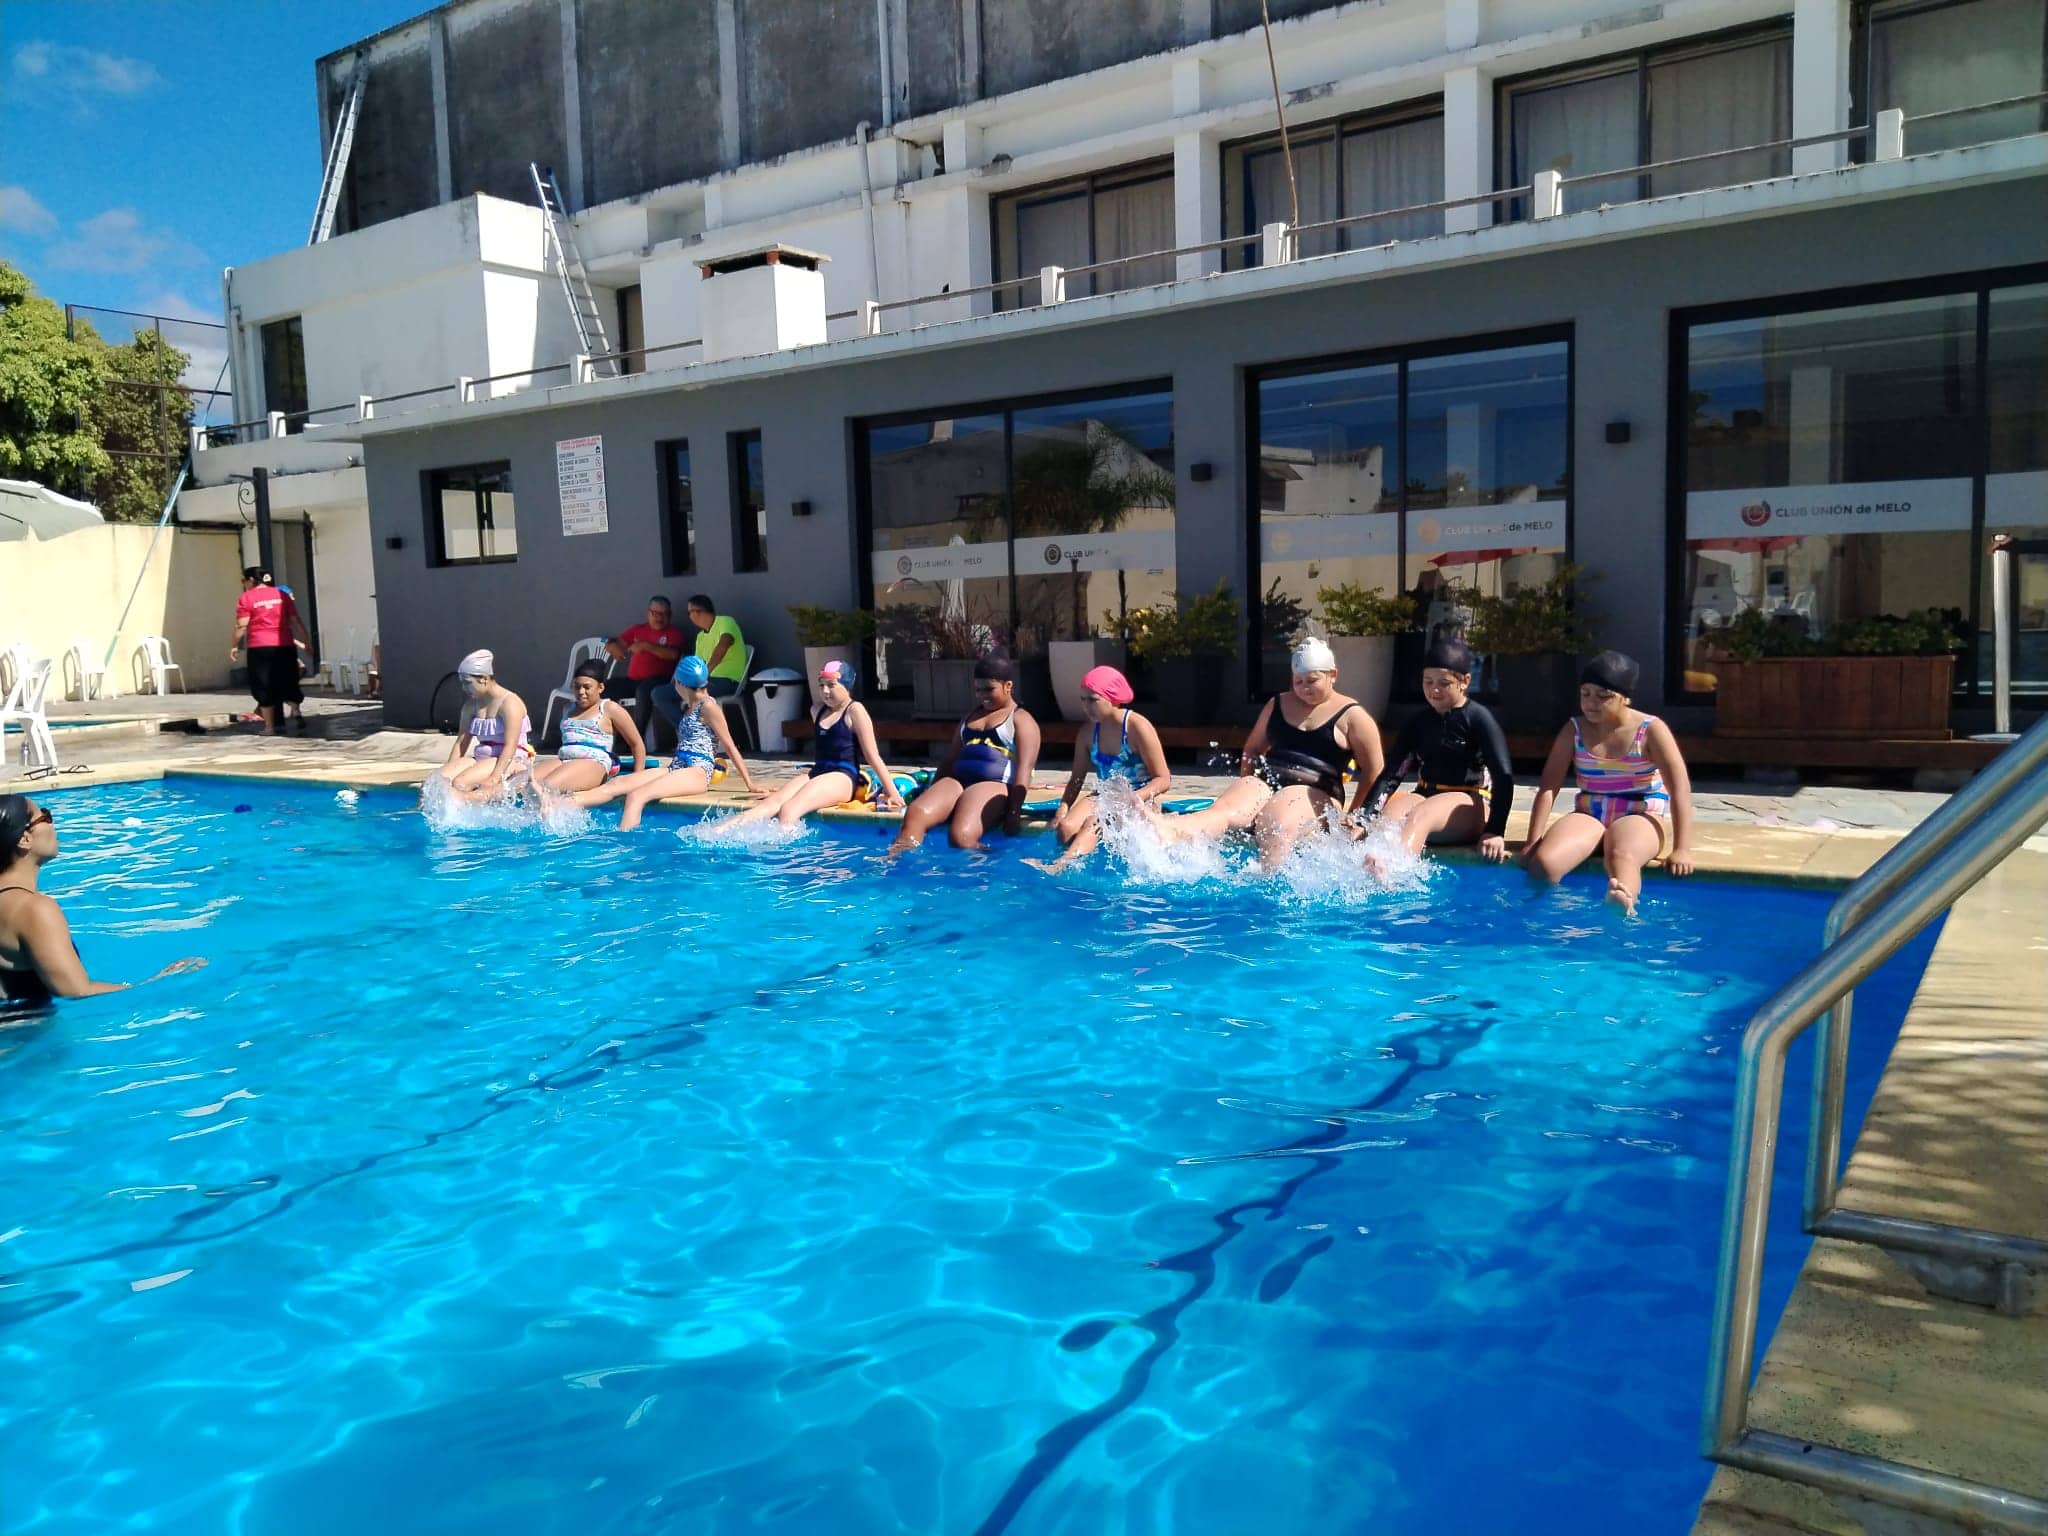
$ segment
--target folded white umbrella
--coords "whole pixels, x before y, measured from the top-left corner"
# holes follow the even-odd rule
[[[44,541],[105,522],[95,505],[62,495],[34,482],[0,479],[0,541],[21,540],[32,534]]]

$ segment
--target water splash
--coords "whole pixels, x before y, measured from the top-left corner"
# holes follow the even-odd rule
[[[676,836],[683,841],[722,849],[753,851],[781,848],[815,835],[813,828],[803,821],[794,826],[785,826],[772,817],[743,822],[733,813],[713,812],[677,830]]]
[[[1162,840],[1130,786],[1117,780],[1100,785],[1095,804],[1102,850],[1124,865],[1132,884],[1188,884],[1230,877],[1231,869],[1220,843],[1204,839],[1171,842]]]
[[[447,779],[437,773],[429,777],[421,789],[420,813],[431,829],[438,833],[483,830],[519,831],[532,829],[541,824],[541,793],[533,789],[526,777],[505,785],[491,797],[471,800],[457,793]]]

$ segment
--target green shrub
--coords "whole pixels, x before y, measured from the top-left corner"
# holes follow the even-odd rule
[[[1745,609],[1713,637],[1727,659],[1739,662],[1811,656],[1939,656],[1957,653],[1967,646],[1967,629],[1959,612],[1928,607],[1902,616],[1885,614],[1839,624],[1816,636],[1805,619],[1791,614],[1768,615],[1758,608]]]
[[[1544,582],[1506,596],[1490,596],[1462,589],[1456,597],[1473,615],[1466,637],[1473,650],[1489,656],[1505,655],[1576,654],[1592,649],[1592,637],[1578,604],[1577,588],[1585,578],[1579,565],[1566,565]]]
[[[1238,649],[1242,605],[1221,581],[1213,593],[1192,597],[1182,595],[1174,602],[1133,609],[1123,615],[1105,614],[1105,632],[1123,634],[1134,657],[1148,663],[1195,656],[1236,656]]]
[[[838,647],[859,645],[875,632],[875,615],[865,610],[843,610],[811,605],[792,605],[788,609],[796,625],[800,644],[809,647]]]
[[[1417,626],[1417,604],[1413,597],[1404,593],[1388,595],[1356,583],[1346,583],[1339,586],[1321,588],[1318,593],[1325,627],[1330,635],[1364,637],[1397,635],[1413,631]]]

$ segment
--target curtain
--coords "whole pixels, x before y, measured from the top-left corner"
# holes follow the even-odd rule
[[[1028,201],[1020,199],[1014,204],[1017,258],[1017,271],[1004,276],[1029,277],[1049,265],[1065,267],[1085,266],[1089,261],[1088,195],[1084,187],[1054,197]],[[1037,304],[1039,296],[1035,286],[1009,292],[1006,300],[1011,307],[1026,307]],[[1069,289],[1070,295],[1077,295],[1077,288],[1085,290],[1085,278]]]
[[[1638,96],[1636,71],[1631,67],[1622,72],[1519,93],[1512,97],[1513,167],[1517,185],[1529,184],[1537,171],[1553,169],[1569,177],[1638,164]],[[1625,176],[1565,189],[1564,206],[1567,212],[1636,200],[1638,184]],[[1518,200],[1515,217],[1528,217],[1526,199]]]
[[[1174,194],[1170,172],[1137,181],[1097,189],[1094,196],[1095,261],[1101,261],[1171,249],[1176,244]],[[1175,275],[1175,259],[1167,257],[1094,273],[1091,293],[1106,293],[1170,281]],[[1078,296],[1071,285],[1070,296]]]
[[[1781,35],[1742,47],[1653,64],[1649,70],[1651,160],[1660,161],[1788,138],[1791,132],[1790,37]],[[1790,151],[1783,150],[1715,160],[1653,174],[1651,195],[1661,196],[1789,174]]]
[[[1908,116],[2041,92],[2044,88],[2044,32],[2040,0],[1966,0],[1962,3],[1905,15],[1873,17],[1870,26],[1870,89],[1865,118],[1873,122],[1878,111],[1899,108]],[[1906,127],[1906,150],[1916,154],[2041,131],[2045,114],[2040,103]]]
[[[1258,265],[1260,231],[1266,223],[1290,221],[1291,209],[1286,167],[1278,141],[1245,155],[1244,172],[1249,191],[1243,232],[1249,239],[1244,265]],[[1313,223],[1339,217],[1335,137],[1327,134],[1315,138],[1293,137],[1291,144],[1300,209],[1300,223]],[[1322,255],[1343,248],[1337,231],[1320,231],[1300,238],[1297,251],[1300,256]]]
[[[1440,201],[1444,195],[1444,134],[1441,116],[1348,132],[1343,142],[1343,208],[1346,216]],[[1391,240],[1414,240],[1444,233],[1443,214],[1426,212],[1346,227],[1347,246],[1354,248],[1381,244]]]

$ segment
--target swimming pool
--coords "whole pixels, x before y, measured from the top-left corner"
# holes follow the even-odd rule
[[[1750,1007],[1815,947],[1827,898],[1768,886],[1653,881],[1638,923],[1609,917],[1590,878],[1544,897],[1495,870],[1446,867],[1425,890],[1363,901],[1226,882],[1127,890],[1104,871],[1066,881],[940,848],[883,873],[874,832],[818,832],[785,849],[716,850],[657,818],[639,838],[430,832],[404,798],[243,785],[163,786],[52,796],[68,855],[51,870],[94,967],[121,978],[203,951],[209,968],[0,1035],[0,1531],[26,1533],[820,1532],[1685,1531],[1709,1474],[1695,1447],[1736,1044]],[[1861,995],[1852,1090],[1859,1117],[1931,935]],[[1775,1317],[1800,1253],[1792,1180],[1775,1201],[1769,1315]]]

